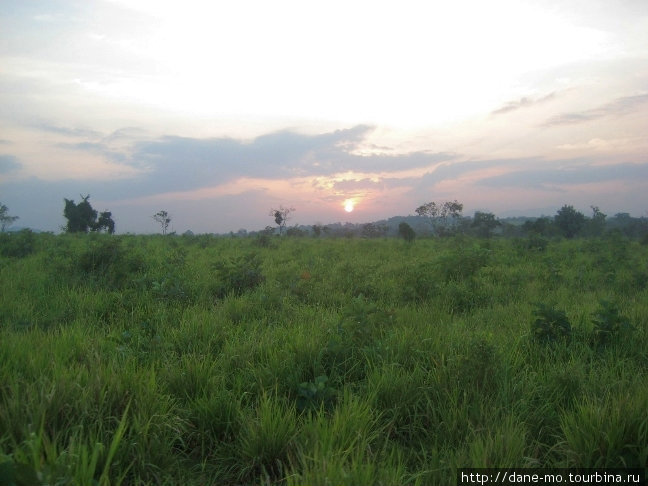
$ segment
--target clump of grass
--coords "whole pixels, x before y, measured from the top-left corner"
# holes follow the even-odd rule
[[[645,412],[648,408],[648,392],[638,387],[629,394],[599,398],[586,398],[575,409],[564,414],[561,420],[561,426],[565,441],[558,444],[564,455],[565,467],[645,467],[648,462],[648,417]]]
[[[263,394],[253,414],[246,414],[240,419],[242,426],[240,431],[239,442],[241,458],[240,479],[256,477],[260,475],[269,479],[276,479],[282,476],[294,451],[295,445],[294,441],[297,429],[296,414],[293,406],[285,404],[276,394]]]

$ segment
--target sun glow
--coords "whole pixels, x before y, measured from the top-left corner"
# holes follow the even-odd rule
[[[350,213],[351,212],[354,210],[355,203],[352,199],[348,199],[344,201],[344,209],[345,211]]]

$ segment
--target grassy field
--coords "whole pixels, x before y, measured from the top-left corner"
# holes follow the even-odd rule
[[[192,485],[413,485],[454,484],[457,467],[573,467],[648,466],[648,246],[617,236],[574,240],[441,238],[406,242],[395,239],[240,238],[25,234],[4,237],[0,265],[0,483],[99,485],[181,484]]]

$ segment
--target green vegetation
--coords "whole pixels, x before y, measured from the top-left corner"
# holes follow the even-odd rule
[[[182,235],[122,236],[103,234],[5,233],[0,241],[0,483],[22,485],[266,484],[307,485],[410,485],[453,484],[457,467],[595,467],[648,466],[648,247],[615,231],[601,238],[558,238],[539,231],[522,238],[476,238],[464,235],[408,241],[397,238],[280,237],[267,232],[244,238]],[[492,237],[492,217],[483,217],[484,227]]]

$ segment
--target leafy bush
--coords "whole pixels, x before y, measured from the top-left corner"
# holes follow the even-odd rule
[[[220,285],[216,292],[218,297],[223,297],[229,293],[240,295],[246,291],[256,288],[265,281],[265,277],[261,271],[261,262],[259,258],[255,253],[249,254],[221,261],[214,264],[213,267],[218,273],[220,281]]]
[[[628,318],[620,315],[618,307],[614,304],[605,300],[600,300],[599,307],[592,315],[592,321],[594,325],[594,339],[597,344],[607,344],[613,339],[624,333],[631,331],[632,327]]]
[[[542,342],[553,342],[561,340],[568,341],[571,337],[571,325],[564,311],[556,309],[551,306],[539,303],[536,308],[532,313],[536,318],[531,327],[534,338]]]
[[[22,258],[29,255],[35,251],[35,237],[33,232],[27,228],[14,233],[0,233],[0,256]]]
[[[325,409],[329,409],[334,405],[335,393],[335,389],[327,384],[328,378],[324,375],[320,375],[315,378],[313,382],[304,382],[299,384],[297,388],[297,410],[301,412],[307,410],[318,410],[322,405]]]
[[[416,264],[403,268],[398,269],[399,275],[399,279],[402,283],[400,287],[402,299],[409,302],[417,302],[424,301],[438,294],[440,286],[440,280],[435,272],[434,264],[429,262],[422,262],[418,261]]]
[[[545,251],[548,245],[549,241],[541,236],[533,234],[528,237],[525,243],[526,243],[526,249],[533,251],[541,252]]]
[[[481,248],[474,248],[466,249],[460,248],[459,251],[444,255],[438,260],[438,268],[441,275],[446,282],[453,280],[460,280],[475,275],[480,269],[488,264],[490,257],[490,250]]]
[[[163,276],[159,279],[152,282],[151,287],[152,292],[156,299],[160,301],[171,302],[182,302],[186,301],[188,296],[182,281],[175,273],[171,272]]]
[[[488,340],[481,338],[474,338],[467,342],[465,352],[459,355],[456,363],[457,381],[462,388],[473,389],[481,393],[492,392],[495,388],[495,379],[497,371],[498,361],[498,357],[495,347]]]
[[[340,321],[338,327],[338,334],[358,346],[364,346],[372,342],[378,329],[384,325],[392,321],[393,317],[391,313],[380,308],[375,304],[367,300],[362,294],[352,299],[350,303],[342,310]]]
[[[126,250],[122,247],[120,239],[110,236],[106,236],[90,243],[85,251],[80,254],[76,260],[77,269],[89,276],[99,283],[118,288],[126,284],[128,279],[144,269],[145,265],[144,259],[138,252],[131,250]]]
[[[465,280],[452,280],[440,287],[439,294],[441,298],[442,307],[450,314],[458,314],[472,311],[474,309],[487,306],[493,297],[476,278],[470,278]]]

